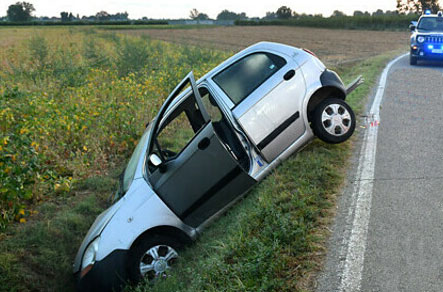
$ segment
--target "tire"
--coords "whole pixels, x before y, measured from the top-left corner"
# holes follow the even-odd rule
[[[356,121],[354,113],[350,106],[343,100],[335,98],[327,98],[317,106],[314,112],[312,122],[312,127],[315,135],[320,139],[325,142],[333,144],[341,143],[347,140],[354,133]]]
[[[410,65],[417,65],[417,57],[412,57],[414,56],[410,55]]]
[[[179,241],[167,236],[154,234],[150,234],[146,236],[132,247],[129,253],[127,265],[128,276],[132,283],[137,283],[145,277],[149,280],[154,280],[165,277],[167,276],[167,272],[178,258],[178,250],[183,246]]]

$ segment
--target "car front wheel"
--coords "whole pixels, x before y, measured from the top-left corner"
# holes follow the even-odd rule
[[[417,65],[417,57],[412,57],[414,56],[410,55],[410,65]]]
[[[356,122],[354,113],[350,106],[343,100],[335,98],[327,98],[317,106],[314,112],[312,123],[313,130],[317,137],[325,142],[334,144],[346,141],[354,132]]]
[[[137,243],[130,251],[128,262],[128,268],[129,278],[135,283],[139,282],[142,278],[146,278],[149,280],[153,280],[166,277],[170,269],[178,258],[178,251],[181,246],[180,243],[172,238],[161,235],[151,235],[146,237]]]

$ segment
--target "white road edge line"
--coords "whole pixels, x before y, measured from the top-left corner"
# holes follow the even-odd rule
[[[347,250],[339,288],[339,292],[351,292],[360,291],[361,281],[363,268],[371,206],[372,198],[374,175],[377,142],[378,126],[380,105],[382,100],[389,70],[396,62],[409,54],[407,53],[392,60],[385,68],[381,76],[376,94],[368,116],[373,118],[376,123],[375,126],[368,127],[365,133],[355,182],[352,197],[356,199],[355,209],[349,212],[350,217],[354,212],[354,218],[351,231],[347,245]]]

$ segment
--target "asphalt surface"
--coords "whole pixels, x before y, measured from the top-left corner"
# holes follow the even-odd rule
[[[359,289],[350,289],[354,291],[443,291],[443,102],[443,63],[419,63],[419,66],[410,66],[408,57],[404,57],[394,64],[389,71],[380,111],[380,124],[372,125],[378,127],[372,196],[369,221],[366,239],[358,243],[363,247],[364,259],[359,280]],[[355,200],[352,196],[361,153],[356,151],[345,189],[339,203],[324,272],[319,276],[317,291],[351,291],[344,287],[342,282],[347,254],[348,239],[352,233],[355,210]],[[371,119],[362,118],[359,126],[370,127]],[[365,129],[361,129],[360,137]]]

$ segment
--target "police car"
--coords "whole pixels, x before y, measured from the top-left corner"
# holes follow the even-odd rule
[[[426,11],[417,22],[411,23],[410,28],[412,34],[410,40],[410,65],[416,65],[419,60],[443,60],[443,14],[441,11],[436,14],[431,14],[430,10],[426,10]]]

